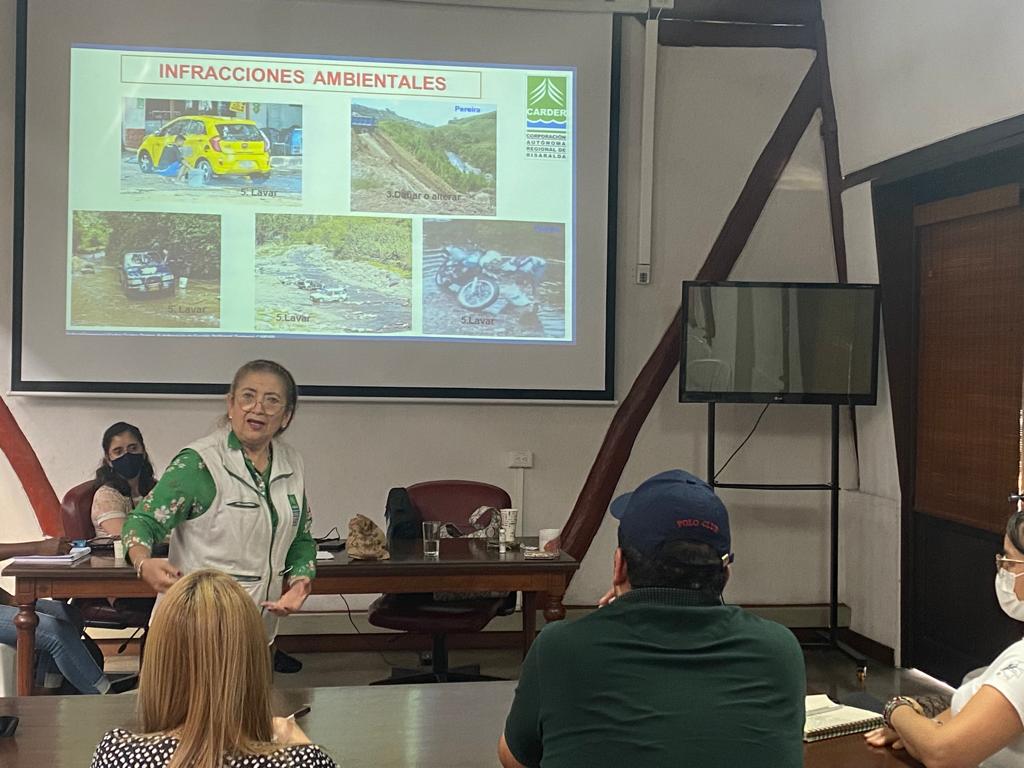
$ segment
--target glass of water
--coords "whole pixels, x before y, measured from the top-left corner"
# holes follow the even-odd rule
[[[424,557],[439,557],[439,542],[441,529],[443,525],[443,521],[423,521],[422,525],[423,533],[423,537]]]

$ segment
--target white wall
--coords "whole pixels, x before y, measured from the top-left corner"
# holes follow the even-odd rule
[[[884,344],[880,344],[880,358],[878,404],[872,408],[858,408],[857,413],[858,443],[858,479],[847,486],[859,489],[842,495],[841,539],[845,556],[841,561],[841,580],[845,587],[844,595],[851,608],[851,629],[897,650],[898,659],[900,628],[900,522],[901,500]],[[865,184],[843,192],[843,202],[849,278],[851,282],[877,283],[878,272],[869,184]]]
[[[755,161],[811,62],[809,51],[666,49],[660,50],[654,218],[654,284],[642,287],[632,284],[637,203],[640,83],[643,34],[638,22],[625,20],[625,38],[615,387],[623,397],[679,305],[681,280],[695,275]],[[609,407],[302,402],[289,437],[304,454],[318,533],[360,512],[382,521],[385,493],[390,486],[443,477],[475,478],[513,488],[513,471],[502,467],[504,451],[525,448],[535,452],[535,468],[526,471],[525,531],[560,525],[566,520],[614,411]],[[727,597],[746,604],[819,603],[827,600],[827,495],[732,492],[723,494],[732,511],[737,564]],[[218,403],[201,400],[153,400],[8,397],[8,401],[59,493],[90,474],[100,457],[98,439],[105,426],[120,418],[141,425],[157,464],[166,463],[177,448],[207,431],[221,411]],[[737,268],[737,278],[834,279],[834,272],[816,128],[810,129]],[[806,482],[828,478],[828,410],[817,407],[780,406],[770,409],[755,436],[721,479]],[[706,408],[676,403],[677,379],[673,376],[643,429],[621,483],[623,489],[666,467],[682,466],[704,474]],[[12,168],[13,0],[1,0],[0,5],[0,104],[0,326],[0,391],[9,388],[10,203]],[[604,524],[567,596],[568,604],[592,603],[607,587],[615,526]],[[719,407],[718,454],[723,459],[746,433],[757,414],[757,406]],[[110,360],[131,377],[131,360]]]
[[[1024,4],[1011,0],[822,0],[833,89],[836,104],[843,173],[847,173],[949,137],[1024,112],[1024,91],[1021,87],[1024,55],[1020,32],[1024,27]]]
[[[1006,0],[977,0],[967,3],[956,0],[822,0],[838,126],[842,170],[847,173],[993,122],[1024,113],[1024,93],[1020,78],[1024,57],[1018,34],[1024,27],[1024,5]],[[844,595],[852,610],[854,630],[899,650],[899,535],[900,497],[888,380],[882,355],[877,408],[857,410],[860,453],[858,493],[844,494],[843,542],[847,552],[843,571]],[[850,279],[875,282],[878,276],[870,184],[844,191],[843,200]]]

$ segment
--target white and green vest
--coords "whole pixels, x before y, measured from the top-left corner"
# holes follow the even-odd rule
[[[278,517],[276,531],[272,525],[270,506],[245,464],[243,452],[228,447],[228,429],[222,429],[187,446],[199,454],[215,482],[217,493],[209,509],[198,517],[184,521],[173,530],[170,540],[169,559],[183,574],[204,568],[216,568],[235,578],[260,608],[269,643],[277,633],[278,618],[259,606],[262,601],[276,601],[282,593],[288,551],[298,531],[304,494],[302,457],[287,444],[275,439],[272,444],[273,456],[271,477],[266,492],[272,501]]]

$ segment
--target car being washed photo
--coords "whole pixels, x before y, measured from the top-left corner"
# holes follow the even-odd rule
[[[247,176],[255,180],[265,180],[271,175],[270,143],[253,120],[205,115],[186,116],[175,118],[143,139],[136,153],[139,168],[146,174],[167,166],[162,160],[165,150],[180,135],[185,140],[180,153],[190,172],[199,171],[205,184],[220,176]]]
[[[175,277],[168,263],[166,251],[148,250],[145,251],[133,251],[124,253],[119,271],[119,281],[122,289],[129,298],[135,298],[150,294],[175,293]]]

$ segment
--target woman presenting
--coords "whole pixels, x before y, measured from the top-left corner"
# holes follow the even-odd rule
[[[288,427],[294,415],[297,399],[295,380],[286,369],[273,361],[257,360],[245,364],[236,372],[227,397],[227,425],[183,449],[172,461],[154,488],[129,516],[122,530],[126,550],[140,577],[161,595],[185,573],[212,567],[231,575],[261,609],[268,641],[275,637],[278,618],[299,610],[309,595],[314,574],[316,545],[310,534],[311,520],[305,494],[302,459],[294,449],[276,438]],[[152,545],[170,535],[169,558],[152,558]]]

